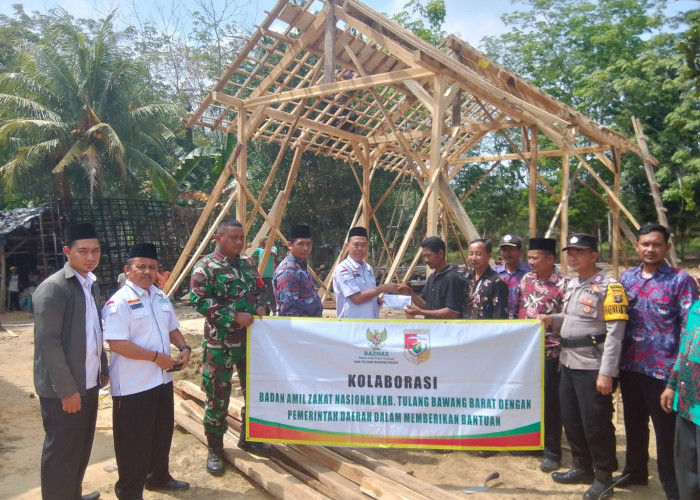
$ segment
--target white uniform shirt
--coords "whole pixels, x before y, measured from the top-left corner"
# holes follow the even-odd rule
[[[105,305],[102,313],[105,324],[104,336],[105,340],[127,340],[143,348],[164,353],[170,356],[170,332],[179,328],[179,323],[168,297],[155,286],[151,286],[148,292],[127,279],[126,284],[115,293]],[[172,382],[173,374],[163,370],[152,360],[133,360],[112,352],[109,367],[112,396],[124,396],[145,391],[166,383]]]
[[[86,389],[90,389],[98,386],[98,376],[101,365],[101,357],[103,345],[103,336],[96,304],[92,292],[92,285],[96,281],[96,277],[92,272],[88,272],[86,278],[76,272],[74,273],[82,287],[85,299],[86,350]]]
[[[376,297],[366,302],[356,305],[348,298],[352,295],[365,290],[376,288],[376,282],[372,266],[365,262],[359,263],[348,257],[338,265],[333,275],[333,288],[336,300],[337,318],[379,318],[379,303]]]

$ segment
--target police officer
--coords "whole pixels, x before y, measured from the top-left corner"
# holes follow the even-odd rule
[[[574,468],[566,472],[553,472],[552,477],[555,482],[566,484],[592,484],[583,496],[584,500],[598,500],[613,495],[612,473],[617,469],[615,430],[612,420],[613,407],[612,396],[617,380],[622,341],[627,321],[627,299],[622,285],[597,268],[597,238],[587,234],[573,234],[567,238],[567,261],[571,270],[578,274],[568,285],[561,314],[538,316],[545,324],[561,332],[561,348],[560,361],[562,365],[560,392],[562,420],[572,452]]]
[[[349,232],[348,240],[346,247],[349,256],[337,266],[333,278],[333,285],[336,301],[337,318],[379,318],[379,304],[378,296],[382,293],[398,294],[398,285],[393,283],[384,284],[377,286],[372,266],[365,262],[368,254],[368,236],[367,229],[363,227],[353,227]]]
[[[245,247],[245,234],[241,223],[233,219],[225,219],[218,224],[215,237],[216,245],[214,252],[202,258],[193,268],[190,289],[190,300],[197,311],[205,316],[202,376],[202,386],[206,394],[205,411],[203,422],[209,450],[206,466],[209,473],[216,476],[224,474],[223,437],[227,429],[226,417],[230,399],[232,370],[235,365],[245,397],[246,373],[246,328],[253,323],[255,313],[261,318],[265,313],[268,302],[264,284],[258,273],[253,259],[242,254]],[[265,444],[246,441],[245,407],[241,414],[243,422],[238,447],[252,453],[265,454],[270,450]]]
[[[132,246],[124,271],[128,277],[125,285],[116,292],[105,305],[102,313],[105,324],[104,338],[109,344],[111,352],[110,367],[111,389],[113,400],[114,445],[119,475],[114,491],[120,500],[134,500],[142,498],[144,488],[151,490],[182,490],[190,488],[188,483],[174,479],[169,472],[169,454],[174,426],[173,376],[171,372],[188,364],[191,351],[179,329],[179,323],[168,297],[155,286],[158,273],[158,257],[155,245],[148,243],[139,243]],[[170,343],[181,351],[176,358],[171,356]]]

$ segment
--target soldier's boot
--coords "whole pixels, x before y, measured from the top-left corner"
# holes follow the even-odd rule
[[[225,471],[225,467],[223,445],[223,435],[207,434],[208,454],[206,462],[206,468],[209,473],[215,476],[221,476]]]
[[[246,415],[246,408],[244,407],[241,411],[241,418],[242,422],[241,427],[241,431],[239,437],[238,447],[242,450],[254,455],[263,456],[269,456],[273,449],[267,444],[259,442],[252,442],[247,440],[246,421],[245,419]]]

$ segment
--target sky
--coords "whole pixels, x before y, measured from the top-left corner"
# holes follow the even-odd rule
[[[447,16],[444,28],[447,33],[455,34],[478,48],[483,36],[496,36],[502,34],[506,29],[501,20],[501,15],[510,10],[523,10],[524,5],[516,0],[446,0]],[[36,11],[44,12],[56,6],[62,7],[75,17],[85,17],[100,18],[116,7],[124,20],[133,12],[132,2],[137,2],[139,11],[146,11],[160,3],[166,3],[179,0],[146,0],[145,2],[136,0],[27,0],[23,2],[15,0],[5,0],[0,3],[0,13],[10,15],[13,11],[11,5],[17,3],[23,4],[26,12]],[[259,24],[266,17],[265,10],[269,10],[276,4],[276,0],[208,0],[218,4],[227,1],[236,1],[245,7],[240,17],[245,17],[245,25]],[[365,0],[365,3],[375,10],[392,15],[401,10],[408,0]],[[700,8],[700,0],[670,0],[668,10],[669,14]]]

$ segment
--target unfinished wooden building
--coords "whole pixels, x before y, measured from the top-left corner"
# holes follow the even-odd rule
[[[630,153],[641,157],[651,175],[654,162],[643,140],[635,141],[600,125],[531,84],[456,37],[449,36],[436,48],[357,0],[310,0],[302,7],[284,0],[278,2],[189,119],[188,125],[235,133],[239,140],[172,275],[168,290],[181,282],[211,237],[202,233],[234,205],[236,216],[248,231],[255,217],[261,216],[272,235],[286,241],[279,228],[304,151],[344,160],[354,173],[361,193],[354,221],[376,231],[386,248],[387,241],[375,211],[403,176],[410,176],[422,190],[422,197],[400,246],[387,252],[391,259],[386,281],[394,278],[420,218],[427,214],[426,234],[438,234],[439,217],[446,219],[469,240],[479,236],[450,183],[462,169],[505,161],[520,159],[529,167],[529,236],[535,236],[537,183],[541,183],[559,204],[548,235],[558,222],[561,239],[568,233],[568,198],[578,173],[586,170],[598,183],[612,215],[613,265],[617,273],[621,229],[628,238],[638,223],[620,201],[620,156]],[[251,193],[246,184],[247,141],[251,139],[279,143],[280,152],[260,193]],[[284,191],[272,209],[261,205],[286,149],[295,151]],[[396,172],[395,182],[373,207],[370,201],[373,174],[380,168]],[[538,173],[538,160],[545,157],[561,158],[561,184],[553,187]],[[481,143],[496,135],[505,138],[511,150],[503,155],[474,156]],[[226,184],[236,182],[236,193],[214,212]],[[615,182],[608,187],[595,168],[608,168]],[[267,258],[272,242],[270,238],[263,261]],[[598,158],[600,165],[591,165],[590,158]],[[322,287],[327,290],[332,271]],[[420,252],[412,256],[414,266]]]

